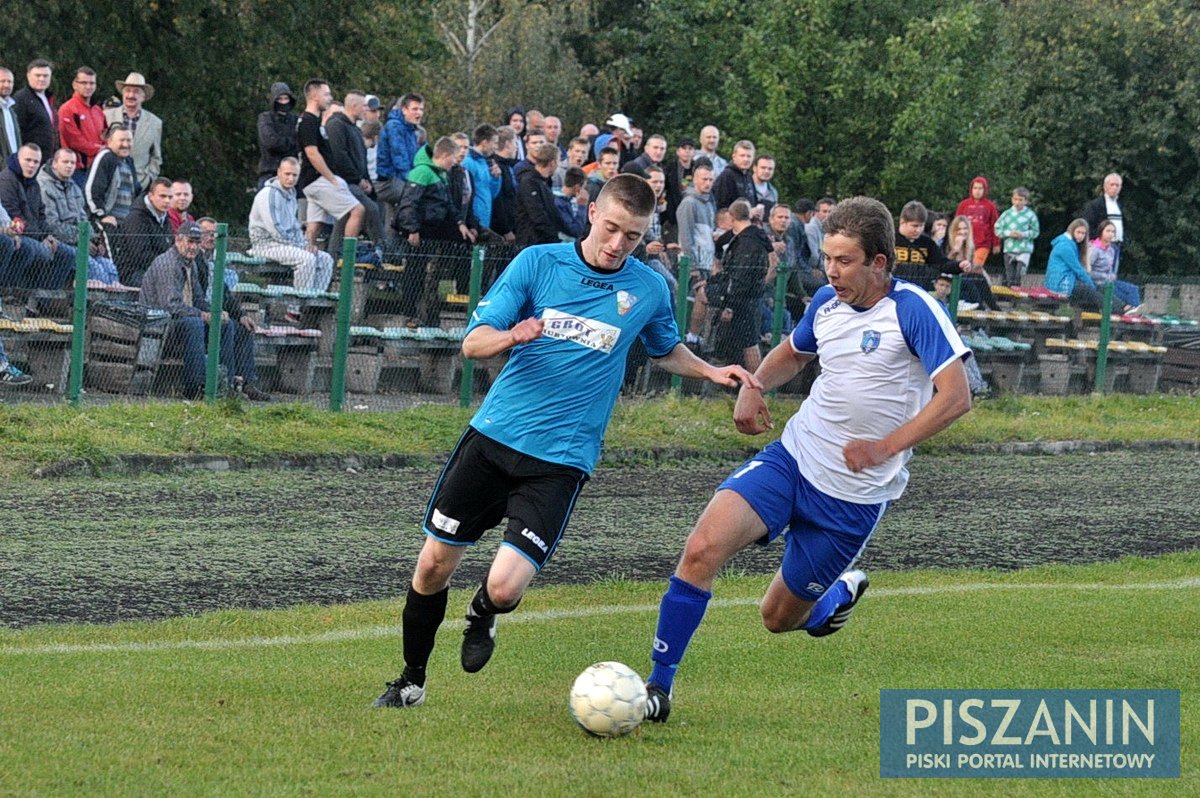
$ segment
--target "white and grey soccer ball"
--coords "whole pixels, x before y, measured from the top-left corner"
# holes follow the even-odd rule
[[[576,679],[570,692],[569,705],[572,716],[584,731],[597,737],[618,737],[630,733],[644,720],[647,700],[647,692],[642,678],[633,670],[622,663],[609,661],[597,663],[584,670]]]

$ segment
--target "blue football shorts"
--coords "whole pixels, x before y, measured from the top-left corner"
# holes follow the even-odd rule
[[[834,498],[820,491],[802,475],[794,458],[779,441],[775,441],[747,461],[718,486],[718,490],[733,490],[747,501],[767,527],[767,535],[758,541],[760,545],[766,545],[781,535],[786,535],[781,574],[788,589],[801,599],[815,601],[857,560],[886,509],[888,502],[861,504]]]

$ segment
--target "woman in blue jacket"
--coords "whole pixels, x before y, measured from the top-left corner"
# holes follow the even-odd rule
[[[1086,268],[1088,223],[1082,219],[1075,219],[1068,226],[1065,232],[1053,239],[1045,280],[1045,289],[1069,296],[1069,303],[1082,309],[1098,311],[1101,306],[1101,297]]]

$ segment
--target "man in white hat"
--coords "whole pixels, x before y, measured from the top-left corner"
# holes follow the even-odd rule
[[[605,131],[596,136],[593,145],[593,158],[598,161],[600,151],[606,147],[611,147],[621,153],[627,148],[632,131],[632,122],[629,117],[622,113],[614,113],[604,123]]]
[[[133,136],[132,157],[136,171],[139,188],[146,189],[161,174],[162,160],[162,120],[141,106],[153,97],[154,89],[139,72],[131,72],[124,81],[118,80],[115,85],[122,98],[121,107],[105,109],[106,123],[125,122]]]

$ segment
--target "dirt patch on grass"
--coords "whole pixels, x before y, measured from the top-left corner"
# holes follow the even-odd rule
[[[417,526],[437,475],[435,467],[359,471],[251,471],[94,479],[75,478],[27,483],[0,499],[5,524],[0,536],[0,625],[160,618],[230,607],[280,607],[305,602],[331,603],[403,596],[423,537]],[[1049,456],[961,455],[914,458],[909,492],[890,509],[862,560],[866,568],[962,567],[1011,569],[1044,563],[1082,563],[1200,547],[1200,474],[1194,451],[1127,451]],[[663,581],[672,572],[691,524],[733,464],[689,464],[601,469],[584,491],[567,535],[538,583],[586,582],[610,576]],[[494,532],[470,552],[453,585],[464,588],[482,578],[500,537]],[[747,572],[768,573],[777,567],[782,548],[779,544],[742,553],[730,567]]]

